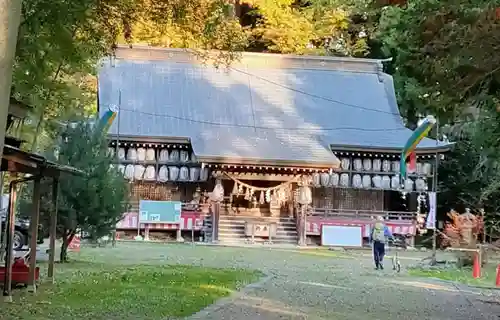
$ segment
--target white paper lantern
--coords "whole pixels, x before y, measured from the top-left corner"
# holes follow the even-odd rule
[[[142,165],[135,165],[134,168],[134,179],[137,180],[142,180],[144,176],[145,171],[145,167]]]
[[[155,153],[155,149],[152,148],[148,148],[146,151],[146,161],[155,161],[156,158]]]
[[[118,159],[121,160],[125,160],[126,158],[126,152],[124,148],[119,148],[118,151]]]
[[[301,186],[300,188],[299,186],[298,203],[302,205],[307,205],[312,203],[312,191],[310,187],[306,186]]]
[[[390,161],[386,159],[382,161],[382,171],[385,172],[389,172],[391,168],[391,166]]]
[[[404,187],[405,191],[410,192],[408,191],[413,191],[414,183],[412,179],[408,178],[407,178],[404,183]]]
[[[355,171],[361,171],[363,167],[362,160],[358,158],[357,158],[355,159],[354,159],[353,163],[353,167]]]
[[[371,159],[366,159],[366,157],[363,161],[363,169],[366,171],[371,171],[372,169],[372,163]]]
[[[338,174],[336,173],[332,173],[330,176],[329,186],[330,185],[336,187],[339,185],[339,179],[340,179]]]
[[[432,165],[429,163],[424,163],[423,168],[423,173],[426,175],[431,175],[432,171]]]
[[[160,152],[159,160],[162,162],[167,162],[169,159],[169,153],[167,149],[162,149]]]
[[[373,167],[373,171],[378,172],[382,171],[381,170],[382,163],[381,159],[374,159],[372,163]]]
[[[341,166],[342,170],[349,170],[350,168],[350,159],[348,158],[342,158],[341,161]]]
[[[360,174],[354,174],[352,180],[352,186],[355,188],[361,188],[362,186],[362,178]]]
[[[168,170],[167,166],[164,165],[160,167],[158,175],[158,179],[160,182],[164,182],[168,181],[169,176],[168,175]]]
[[[137,150],[134,148],[129,148],[127,151],[127,160],[134,161],[138,160],[137,159]]]
[[[125,174],[125,169],[126,169],[124,165],[119,165],[118,168],[119,172],[121,172],[124,176]]]
[[[325,173],[321,173],[320,178],[320,180],[321,186],[326,187],[329,185],[330,176],[329,174],[324,172]]]
[[[312,176],[312,186],[316,188],[320,186],[321,185],[320,182],[320,177],[319,173],[313,173]]]
[[[189,179],[189,169],[186,167],[184,166],[180,168],[179,179],[179,180],[184,181],[190,180]]]
[[[190,181],[198,181],[200,177],[200,169],[196,167],[191,167],[189,171],[189,177]]]
[[[341,187],[348,187],[349,185],[349,175],[346,173],[342,173],[340,176],[340,180],[339,182]]]
[[[372,185],[371,176],[369,175],[363,175],[362,180],[362,186],[363,188],[367,188],[367,189],[372,187]]]
[[[209,176],[209,169],[205,167],[200,170],[200,181],[207,181]]]
[[[392,164],[392,172],[399,173],[400,171],[400,161],[393,161]]]
[[[180,162],[188,162],[189,160],[189,152],[185,150],[181,150],[180,153]]]
[[[156,171],[155,166],[151,165],[148,165],[146,168],[144,175],[144,180],[151,181],[155,181],[156,179]]]
[[[398,175],[391,177],[391,188],[394,189],[399,189],[400,187],[400,179]]]
[[[417,191],[425,191],[427,186],[425,180],[421,178],[418,178],[415,182],[415,187]]]
[[[180,157],[179,150],[175,149],[171,151],[169,155],[169,161],[172,162],[178,162],[180,161]]]
[[[215,202],[220,202],[224,200],[224,189],[222,185],[222,183],[220,179],[216,179],[216,184],[211,194],[210,195],[210,199]]]
[[[125,177],[128,179],[133,179],[134,177],[134,166],[131,164],[130,164],[126,166],[125,171]]]
[[[169,180],[172,181],[177,181],[179,177],[179,168],[175,166],[170,166],[169,168],[168,166],[169,176]]]
[[[372,177],[372,182],[374,187],[378,189],[382,188],[382,177],[378,175],[376,175]]]
[[[382,188],[385,189],[391,189],[391,178],[388,176],[386,175],[382,177]]]
[[[137,160],[140,161],[145,161],[146,159],[146,149],[141,147],[137,149]]]

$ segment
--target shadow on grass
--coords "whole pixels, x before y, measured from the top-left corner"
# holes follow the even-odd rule
[[[2,319],[52,319],[56,320],[63,319],[91,318],[95,320],[106,319],[157,319],[167,317],[181,317],[190,315],[213,303],[218,299],[228,295],[245,285],[255,281],[262,275],[256,272],[232,269],[217,269],[178,265],[148,266],[139,265],[133,266],[108,265],[96,263],[84,263],[77,261],[59,266],[57,286],[41,286],[39,292],[36,296],[22,292],[16,299],[16,303],[2,306]]]

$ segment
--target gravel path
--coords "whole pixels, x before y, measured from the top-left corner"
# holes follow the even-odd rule
[[[350,258],[332,257],[279,250],[263,249],[232,248],[178,245],[149,245],[147,250],[136,250],[134,256],[130,255],[130,247],[141,246],[146,244],[119,244],[120,250],[114,249],[113,257],[132,263],[142,260],[151,262],[191,264],[215,267],[239,267],[262,270],[268,277],[264,282],[229,299],[224,300],[194,316],[189,320],[202,319],[206,320],[311,319],[358,319],[362,320],[431,319],[441,320],[500,319],[500,303],[488,303],[488,301],[500,301],[500,296],[489,297],[471,289],[459,288],[451,284],[428,280],[411,278],[403,274],[395,274],[391,269],[387,260],[385,271],[374,271],[371,259],[363,255],[356,255]]]

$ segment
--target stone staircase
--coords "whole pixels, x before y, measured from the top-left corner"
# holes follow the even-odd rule
[[[250,238],[245,236],[245,221],[256,221],[277,222],[277,235],[271,240],[275,244],[283,244],[298,245],[298,236],[296,228],[296,223],[294,218],[280,217],[251,217],[235,216],[221,215],[219,222],[219,243],[224,244],[242,244],[247,243]],[[263,243],[269,240],[266,238],[255,237],[254,239],[255,243]]]

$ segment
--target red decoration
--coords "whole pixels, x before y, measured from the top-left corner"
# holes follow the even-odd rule
[[[415,172],[416,170],[416,156],[415,152],[411,152],[413,153],[410,153],[409,158],[408,171],[411,172]]]
[[[79,235],[75,235],[72,240],[70,244],[68,245],[68,249],[75,252],[79,252],[80,250],[80,237]]]
[[[496,287],[500,287],[500,264],[499,264],[496,270]]]
[[[480,278],[481,276],[481,265],[479,259],[479,255],[477,252],[474,257],[473,266],[473,278]]]

